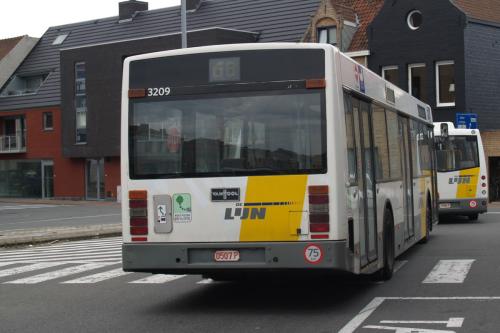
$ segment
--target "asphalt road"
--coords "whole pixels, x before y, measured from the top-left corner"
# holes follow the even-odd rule
[[[428,244],[416,246],[398,260],[398,270],[391,281],[383,283],[372,282],[368,279],[349,275],[293,279],[290,275],[272,278],[268,277],[237,283],[203,281],[200,276],[154,276],[136,273],[120,275],[119,253],[119,239],[106,239],[83,242],[75,242],[25,249],[0,251],[0,332],[66,332],[70,331],[115,332],[251,332],[395,332],[399,333],[432,332],[500,332],[500,211],[481,216],[479,222],[472,223],[465,219],[449,219],[436,227]],[[31,266],[45,262],[55,266],[35,269]]]
[[[36,228],[57,227],[68,227],[84,225],[109,224],[121,223],[121,218],[120,205],[115,203],[90,203],[76,205],[46,204],[26,204],[0,203],[0,231]]]

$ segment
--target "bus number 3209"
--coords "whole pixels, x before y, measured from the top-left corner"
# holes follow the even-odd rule
[[[148,88],[147,91],[147,96],[150,97],[162,96],[166,96],[170,95],[171,91],[171,88],[169,87],[161,87],[159,88]]]

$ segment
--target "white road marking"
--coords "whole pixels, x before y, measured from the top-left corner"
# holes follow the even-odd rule
[[[15,264],[15,262],[2,262],[4,263],[0,263],[0,267],[11,265]]]
[[[38,248],[31,250],[6,251],[0,251],[0,257],[3,257],[11,255],[26,255],[33,254],[52,253],[56,253],[74,251],[74,252],[89,251],[121,249],[120,245],[109,244],[111,245],[76,247],[59,248],[55,249],[47,248]]]
[[[111,260],[116,261],[122,258],[121,254],[117,254],[113,255],[106,255],[78,256],[74,256],[70,255],[50,258],[44,257],[27,259],[16,261],[20,263],[45,262],[64,261],[89,260],[87,261]],[[8,258],[7,262],[11,262],[13,260]]]
[[[40,258],[61,258],[75,256],[79,256],[97,254],[97,255],[102,254],[107,254],[111,255],[116,254],[121,254],[121,249],[107,250],[105,251],[97,249],[96,250],[82,251],[77,252],[77,251],[70,252],[54,253],[42,253],[36,254],[18,255],[0,256],[0,260],[10,260],[14,259],[18,260]]]
[[[456,297],[377,297],[372,300],[368,305],[340,330],[339,333],[353,333],[374,311],[386,300],[430,300],[434,301],[445,300],[443,301],[452,300],[460,300],[483,301],[500,301],[500,296],[481,296],[477,297],[471,296],[458,296]],[[427,331],[418,330],[415,332],[425,332]],[[451,331],[444,331],[449,333]],[[410,331],[409,333],[415,333]]]
[[[157,274],[141,279],[129,282],[129,283],[140,284],[160,284],[173,281],[182,278],[186,276],[187,275],[170,275],[160,274]]]
[[[116,269],[104,272],[78,278],[76,279],[63,282],[61,283],[68,284],[90,284],[100,282],[106,280],[131,274],[131,272],[124,272],[122,268],[121,267]]]
[[[338,332],[340,333],[352,333],[371,315],[383,302],[386,298],[380,297],[375,298],[364,308],[348,323]]]
[[[397,333],[457,333],[454,331],[446,330],[424,329],[420,328],[398,327],[385,326],[373,325],[369,325],[367,326],[363,326],[363,328],[367,329],[371,329],[384,330],[393,331]]]
[[[197,282],[197,284],[210,284],[214,282],[215,281],[209,278],[208,279],[204,279]]]
[[[408,260],[398,260],[395,262],[394,269],[393,273],[395,273],[399,271],[404,265],[408,263]]]
[[[122,215],[120,214],[102,214],[104,215],[83,216],[77,216],[62,218],[49,219],[39,220],[21,221],[2,223],[2,226],[9,225],[25,224],[32,223],[47,222],[60,221],[69,220],[90,219],[103,217],[116,216]],[[116,223],[121,223],[121,221],[117,221]],[[5,230],[8,231],[10,230]]]
[[[474,259],[466,260],[441,260],[435,265],[433,269],[424,280],[423,283],[427,284],[444,283],[463,283],[469,272],[473,262],[475,261]]]
[[[449,318],[449,320],[445,321],[435,321],[413,320],[415,321],[409,320],[386,320],[380,321],[380,323],[385,324],[446,324],[446,327],[453,328],[457,328],[462,327],[464,320],[464,318],[456,317],[458,318]]]
[[[62,265],[64,263],[58,262],[55,262],[51,263],[39,263],[31,265],[17,267],[9,269],[1,270],[0,271],[0,277],[2,277],[14,275],[32,271],[39,270],[56,266]]]
[[[25,278],[6,282],[4,283],[13,284],[34,284],[51,280],[75,274],[104,267],[109,265],[116,264],[116,262],[112,263],[92,263],[76,266],[66,268]]]
[[[0,211],[9,210],[17,210],[30,209],[47,208],[62,207],[67,205],[52,205],[46,204],[48,205],[26,205],[6,206],[0,206]]]

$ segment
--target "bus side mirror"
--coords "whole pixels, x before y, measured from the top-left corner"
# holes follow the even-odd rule
[[[441,137],[446,138],[447,138],[449,134],[448,133],[448,124],[444,123],[443,123],[440,125]]]

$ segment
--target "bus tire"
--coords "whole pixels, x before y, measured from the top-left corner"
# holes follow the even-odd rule
[[[379,271],[375,273],[375,279],[381,281],[386,281],[391,279],[394,271],[395,253],[395,247],[394,224],[392,211],[386,206],[384,214],[383,235],[383,256],[384,266]]]
[[[468,215],[469,220],[472,221],[476,221],[478,220],[479,214],[477,213],[472,214]]]
[[[430,232],[432,229],[432,214],[431,205],[429,197],[427,199],[426,214],[426,218],[425,216],[426,222],[426,228],[425,235],[420,241],[421,244],[426,244],[428,241],[430,236]]]

